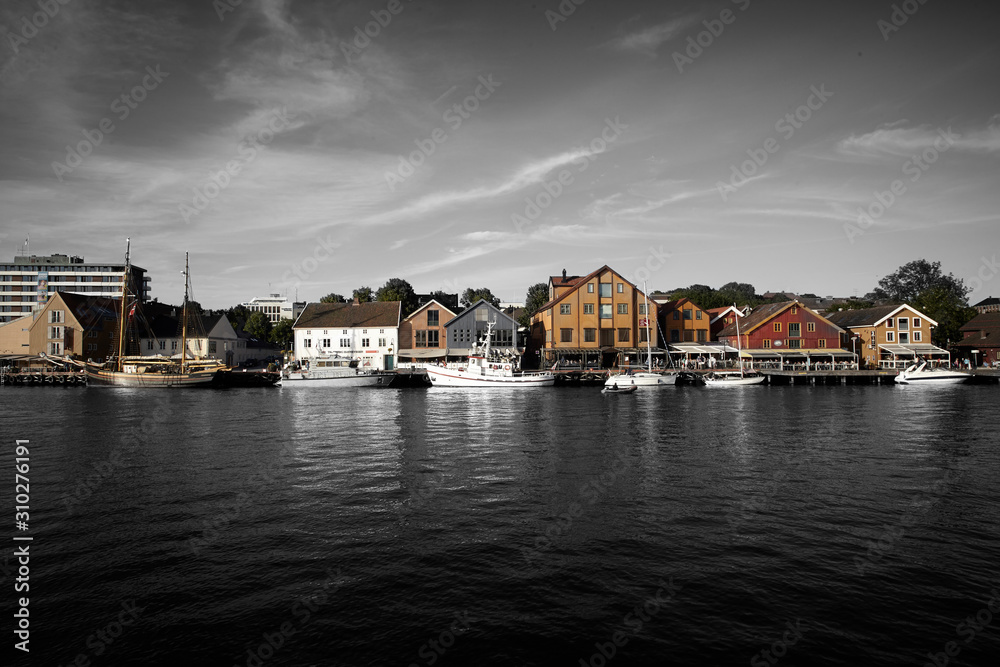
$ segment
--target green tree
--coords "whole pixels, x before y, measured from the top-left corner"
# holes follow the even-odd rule
[[[531,318],[538,310],[543,305],[548,301],[548,285],[545,283],[537,283],[528,287],[525,300],[525,307],[523,312],[519,319],[519,324],[524,327],[530,327]]]
[[[352,299],[358,299],[360,303],[364,303],[371,302],[375,300],[373,291],[370,287],[364,286],[353,290]]]
[[[399,301],[401,302],[402,317],[407,317],[417,308],[417,296],[409,282],[399,278],[391,278],[375,293],[375,300],[380,302]]]
[[[347,303],[351,301],[342,295],[334,293],[330,293],[320,299],[320,303]]]
[[[244,331],[252,337],[262,341],[268,341],[273,325],[265,314],[259,311],[251,313],[244,326]]]
[[[293,322],[291,319],[281,319],[278,323],[274,325],[270,333],[269,340],[278,345],[283,349],[290,349],[294,339]]]
[[[953,288],[945,285],[940,285],[923,290],[919,296],[908,303],[931,319],[935,320],[938,324],[932,331],[932,342],[942,347],[946,347],[962,339],[960,328],[977,315],[977,311],[966,304],[964,297],[958,299]]]
[[[865,299],[847,299],[849,300],[832,303],[828,309],[829,312],[836,312],[840,310],[858,310],[870,308],[875,306],[875,302]]]
[[[495,307],[499,308],[500,300],[498,297],[494,296],[490,289],[486,288],[468,288],[462,293],[461,300],[461,306],[468,307],[476,303],[481,299],[484,299]]]
[[[944,275],[941,270],[941,263],[920,259],[909,262],[879,281],[878,287],[865,297],[869,299],[884,301],[897,304],[908,303],[912,304],[922,293],[932,288],[940,288],[950,292],[955,299],[964,303],[971,288],[965,286],[963,281],[950,274]]]
[[[729,303],[737,303],[741,305],[753,302],[757,300],[757,294],[754,286],[748,283],[730,282],[719,288],[718,293]],[[721,306],[710,306],[713,308]]]
[[[238,332],[244,330],[245,323],[251,314],[251,311],[244,306],[238,305],[227,310],[225,314],[234,330]]]

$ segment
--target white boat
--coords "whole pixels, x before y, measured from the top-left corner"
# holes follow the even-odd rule
[[[550,371],[532,372],[522,372],[518,370],[519,361],[497,357],[492,358],[490,353],[493,327],[495,322],[487,322],[487,330],[484,343],[480,345],[473,344],[472,352],[464,365],[453,367],[429,365],[425,369],[432,386],[453,387],[538,387],[553,386],[556,376]]]
[[[766,380],[766,376],[755,373],[751,375],[747,375],[744,369],[742,355],[741,337],[739,331],[739,315],[736,320],[738,351],[738,355],[740,367],[739,372],[712,372],[706,375],[701,378],[706,387],[730,387],[754,385],[762,384]]]
[[[633,393],[637,391],[638,387],[634,385],[628,385],[630,386],[620,387],[616,386],[608,387],[606,386],[602,388],[601,392],[608,394],[626,394]]]
[[[927,361],[911,365],[897,375],[895,379],[895,383],[904,384],[934,385],[957,384],[965,382],[972,374],[939,367],[928,367]]]
[[[645,323],[647,334],[647,350],[648,362],[646,371],[626,371],[609,376],[603,386],[607,388],[629,386],[642,387],[665,386],[676,385],[678,373],[674,372],[657,373],[652,371],[651,339],[650,334],[648,298],[646,298],[646,316]],[[643,288],[644,298],[646,287],[644,282]]]
[[[305,386],[316,387],[332,386],[343,387],[358,387],[387,386],[392,380],[395,374],[379,372],[364,372],[359,369],[360,360],[335,355],[317,357],[310,360],[307,368],[288,365],[282,370],[281,385],[287,387],[301,387]]]

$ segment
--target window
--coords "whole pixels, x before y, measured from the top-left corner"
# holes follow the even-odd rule
[[[178,344],[176,340],[172,340],[171,343],[171,349],[172,351],[176,351],[177,350],[177,346]]]
[[[773,332],[778,333],[782,332],[782,323],[780,322],[775,322],[773,325]]]
[[[912,323],[914,329],[918,329],[921,328],[922,324],[921,318],[915,317],[914,316]]]
[[[687,342],[693,342],[694,340],[694,332],[691,330],[685,330],[684,333],[684,341]]]
[[[584,342],[592,343],[596,341],[596,329],[592,328],[584,328]]]
[[[159,341],[159,350],[161,350],[161,351],[166,349],[166,341]],[[89,350],[89,345],[88,348]]]
[[[683,312],[683,319],[686,320],[691,320],[692,318],[692,310],[690,309],[685,309]]]
[[[215,353],[217,350],[217,342],[215,341],[209,341],[209,353]]]
[[[679,330],[674,329],[670,331],[671,335],[671,342],[674,343],[680,342],[680,335]]]
[[[890,328],[894,328],[894,319],[889,317],[886,321],[886,327],[892,329]]]
[[[370,339],[366,337],[367,338],[362,338],[361,345],[364,348],[368,348],[370,344]]]
[[[680,312],[676,310],[674,311],[673,312],[673,320],[679,320],[680,318]]]
[[[341,338],[340,341],[340,347],[343,348],[350,348],[350,339],[348,338]]]
[[[612,310],[612,304],[601,304],[600,309],[600,319],[612,319],[613,315]]]
[[[345,328],[342,332],[342,334],[346,335],[348,334],[348,330],[346,329]]]
[[[811,333],[816,331],[816,327],[815,322],[808,322],[807,325],[807,332]]]
[[[797,315],[798,313],[798,307],[796,306],[792,306],[790,310],[790,313],[793,315]]]
[[[701,330],[697,330],[697,340],[699,343],[703,343],[707,342],[707,331],[703,329],[699,329]]]
[[[63,331],[62,327],[49,327],[49,332],[48,339],[59,339],[63,337]]]
[[[592,283],[588,283],[587,288],[587,292],[590,293],[594,293],[594,284]]]
[[[440,318],[440,310],[427,310],[427,326],[439,326]],[[384,329],[379,332],[384,334]]]
[[[551,343],[552,341],[552,331],[550,330],[546,330],[545,335],[546,333],[546,343]]]
[[[630,341],[630,328],[618,328],[618,341],[621,342],[626,342],[626,343]]]
[[[584,314],[586,315],[590,315],[594,314],[594,304],[592,303],[588,303],[584,304]]]
[[[612,294],[612,285],[609,283],[600,283],[600,298],[611,298]]]
[[[573,328],[560,328],[560,342],[567,343],[571,343],[573,338]]]
[[[617,313],[621,315],[628,315],[628,303],[619,303],[617,307]]]
[[[488,321],[488,311],[487,307],[483,306],[476,309],[475,319],[478,323],[479,321],[484,322]]]
[[[571,304],[561,304],[560,307],[560,314],[563,315],[567,315],[571,314]]]
[[[420,330],[415,333],[415,346],[419,348],[428,347],[439,347],[439,332],[436,330]],[[384,347],[384,339],[380,339],[380,347]]]
[[[913,334],[913,339],[915,343],[922,342],[922,332],[918,331],[914,331]]]
[[[909,332],[899,332],[898,337],[898,344],[904,345],[909,344]]]
[[[900,331],[909,331],[909,318],[897,318],[897,329]]]
[[[55,311],[49,311],[49,323],[59,323],[63,322],[63,311],[53,310]]]
[[[695,315],[695,319],[698,320],[702,320],[703,318],[703,312],[699,310],[700,311],[696,311]]]
[[[891,343],[895,341],[894,334],[895,333],[891,331],[887,331],[886,334],[886,341],[887,343]]]
[[[789,323],[788,336],[791,337],[801,337],[801,324],[797,322]]]
[[[303,340],[303,347],[306,348],[311,348],[312,341],[308,338],[307,338]]]
[[[821,348],[826,348],[826,339],[819,339],[818,342],[818,347]]]
[[[762,344],[763,342],[763,348],[766,349],[771,349],[771,345],[772,343],[771,339],[763,339]]]
[[[379,338],[379,342],[378,345],[380,348],[384,348],[387,346],[386,343],[386,338]],[[438,334],[437,330],[433,333]]]
[[[787,342],[788,349],[801,349],[801,339],[788,339]]]
[[[642,327],[639,331],[639,342],[647,342],[649,333],[648,329]]]
[[[147,350],[152,350],[153,348],[153,341],[152,339],[148,339],[147,342]]]

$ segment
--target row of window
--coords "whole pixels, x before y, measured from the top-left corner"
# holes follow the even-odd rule
[[[574,329],[570,328],[560,328],[560,343],[573,343]],[[584,337],[582,342],[591,343],[597,342],[597,328],[583,328]],[[631,329],[626,327],[617,329],[617,342],[628,343],[631,339]],[[644,329],[639,329],[640,337],[639,335],[640,342],[647,342],[647,331]],[[606,336],[615,331],[614,329],[604,329],[605,335]]]
[[[886,328],[895,328],[901,331],[909,331],[910,319],[901,317],[899,318],[892,318],[888,318],[886,321]],[[921,328],[922,324],[921,318],[915,316],[912,320],[912,325],[915,330]]]
[[[697,310],[699,311],[692,311],[692,309],[683,309],[683,320],[691,320],[693,312],[696,320],[703,320],[703,311]],[[682,311],[675,310],[673,313],[673,320],[680,320],[681,318]]]
[[[700,329],[698,330],[684,330],[683,333],[684,342],[694,342],[695,338],[695,333],[697,333],[697,342],[702,343],[707,342],[708,334],[707,330]],[[681,330],[674,329],[670,331],[671,342],[674,343],[681,342],[680,339]]]
[[[612,304],[600,304],[600,317],[603,319],[611,319],[614,305]],[[583,315],[592,315],[595,311],[595,303],[583,303]],[[560,304],[560,315],[572,315],[572,304]],[[617,306],[617,314],[622,315],[628,315],[628,303],[619,303]],[[639,314],[644,316],[647,312],[645,304],[639,304]]]
[[[306,335],[313,336],[313,330],[307,330]],[[341,331],[345,335],[349,334],[349,329],[345,329]],[[361,334],[367,334],[369,330],[363,329]],[[379,331],[380,335],[385,333],[385,329],[380,329]],[[328,334],[330,330],[323,330],[323,334]]]
[[[339,348],[346,349],[351,349],[351,339],[342,337],[339,341]],[[331,349],[331,339],[327,338],[318,341],[320,345],[317,346],[321,349]],[[312,338],[305,338],[303,341],[303,348],[312,349]],[[361,339],[361,347],[364,348],[370,347],[370,343],[371,339],[366,337]],[[383,348],[387,346],[387,338],[378,338],[378,347]]]
[[[802,341],[798,339],[788,339],[786,342],[787,349],[802,349]],[[768,349],[772,348],[772,339],[763,339],[762,344],[763,348]],[[827,339],[818,339],[817,344],[817,348],[827,348]]]
[[[801,323],[789,323],[788,328],[788,337],[797,337],[801,336]],[[773,322],[773,333],[782,333],[782,322]],[[807,322],[807,332],[812,333],[816,331],[816,324],[813,322]]]

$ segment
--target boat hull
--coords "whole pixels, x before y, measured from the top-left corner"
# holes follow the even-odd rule
[[[609,377],[604,384],[605,387],[612,388],[616,385],[620,387],[630,386],[643,387],[670,386],[675,385],[677,380],[677,373],[668,373],[660,374],[654,373],[642,372],[629,375],[622,374]]]
[[[475,375],[466,371],[440,367],[428,366],[426,371],[432,386],[451,387],[543,387],[555,385],[555,376],[549,373],[542,373],[535,375]]]
[[[725,387],[750,386],[763,384],[766,378],[763,376],[754,376],[752,377],[714,378],[703,378],[706,387]]]
[[[966,375],[959,376],[950,374],[941,376],[934,376],[933,374],[925,373],[907,374],[901,373],[896,377],[895,382],[899,384],[927,386],[953,385],[965,383],[970,376]]]
[[[209,385],[213,382],[216,372],[193,373],[128,373],[113,371],[96,371],[87,369],[88,385],[100,387],[143,387],[168,388]]]
[[[307,375],[292,373],[287,377],[283,377],[280,382],[282,387],[370,387],[389,386],[394,376],[386,374],[370,374],[347,375],[336,377],[311,377]]]

